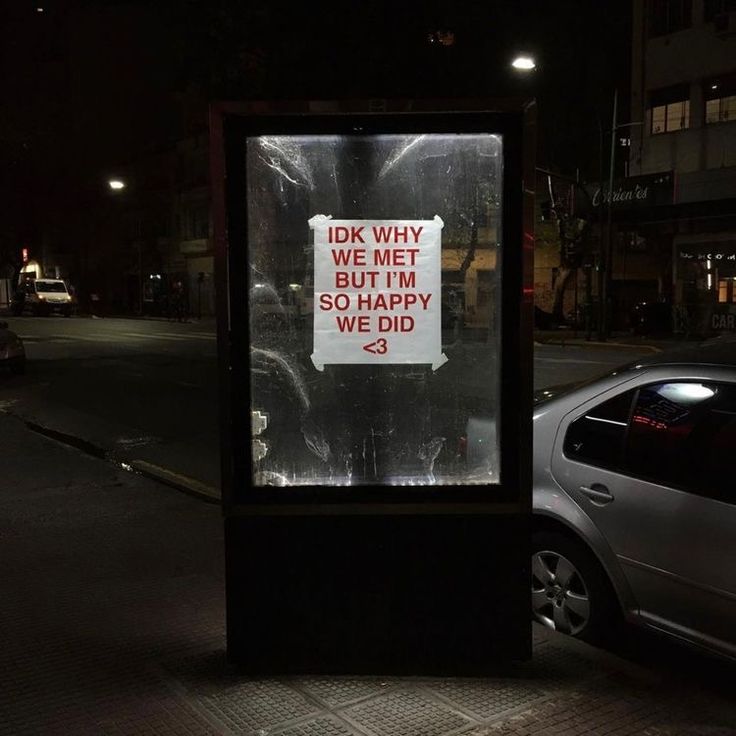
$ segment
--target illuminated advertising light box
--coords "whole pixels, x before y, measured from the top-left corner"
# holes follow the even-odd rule
[[[531,288],[532,230],[526,226],[534,167],[529,156],[533,106],[470,101],[448,104],[407,100],[382,103],[380,113],[360,102],[218,104],[212,110],[212,175],[217,269],[224,507],[228,564],[228,646],[231,659],[254,671],[481,672],[496,658],[529,650],[528,528],[530,501]],[[475,655],[437,640],[452,630],[451,641],[486,636]],[[490,604],[488,585],[509,585],[509,602]],[[462,580],[477,587],[475,602],[457,588]],[[425,620],[428,594],[441,621]],[[508,626],[488,636],[488,624]]]

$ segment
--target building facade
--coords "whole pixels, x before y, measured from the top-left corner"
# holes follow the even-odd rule
[[[620,239],[639,244],[642,253],[656,254],[659,265],[660,296],[673,304],[673,326],[677,332],[704,334],[736,330],[736,0],[633,0],[631,118],[628,172],[630,176],[658,176],[673,172],[674,190],[671,204],[661,201],[617,222]],[[614,283],[617,277],[614,260]]]
[[[111,305],[115,312],[139,312],[151,316],[167,316],[179,311],[195,318],[213,316],[215,312],[213,250],[210,211],[209,164],[209,143],[207,133],[180,140],[163,149],[138,158],[123,169],[121,177],[126,186],[119,196],[121,205],[118,215],[125,242],[122,249],[127,255],[126,264],[110,291]]]

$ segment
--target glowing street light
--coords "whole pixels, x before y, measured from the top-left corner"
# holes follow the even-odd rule
[[[113,179],[108,182],[110,189],[115,190],[120,190],[124,189],[126,185],[123,181],[117,179]]]
[[[516,70],[525,72],[534,70],[536,67],[536,63],[534,59],[530,56],[520,55],[515,58],[510,65]]]

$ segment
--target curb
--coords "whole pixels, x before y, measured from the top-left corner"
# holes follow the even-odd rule
[[[120,314],[115,314],[95,315],[86,313],[75,315],[81,319],[97,319],[126,320],[140,322],[161,322],[175,324],[195,324],[210,323],[215,324],[215,318],[205,318],[199,319],[192,317],[182,320],[171,319],[164,317],[141,316]]]
[[[221,495],[219,490],[197,480],[143,460],[130,460],[117,456],[101,447],[81,438],[47,427],[21,417],[15,417],[21,420],[28,429],[42,436],[78,450],[94,458],[108,462],[118,466],[129,472],[135,472],[145,477],[173,488],[186,494],[206,502],[219,505],[221,501]],[[10,413],[6,412],[10,416],[14,416]]]
[[[624,343],[609,341],[605,342],[595,341],[587,341],[580,343],[572,343],[578,345],[584,345],[603,348],[608,347],[612,347],[641,350],[647,350],[653,353],[663,352],[662,348],[655,346],[646,344]]]
[[[613,341],[588,341],[577,338],[573,338],[569,340],[563,339],[539,340],[535,339],[534,344],[539,345],[576,346],[582,347],[605,348],[621,348],[648,351],[652,353],[658,353],[663,352],[663,348],[648,344],[624,343]]]
[[[23,419],[22,417],[15,417],[21,420],[29,430],[60,443],[78,450],[97,459],[104,460],[111,460],[109,453],[99,446],[88,441],[66,433],[46,427],[30,420]]]
[[[125,464],[134,471],[145,477],[163,484],[206,502],[219,505],[221,501],[221,494],[217,489],[188,476],[183,475],[144,460],[131,460]]]

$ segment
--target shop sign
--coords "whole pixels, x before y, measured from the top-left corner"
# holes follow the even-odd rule
[[[329,216],[317,215],[308,221],[314,232],[314,351],[311,359],[319,371],[329,364],[430,364],[435,371],[448,360],[441,352],[441,236],[443,221],[438,215],[432,220],[334,220]]]
[[[714,312],[711,316],[711,328],[716,331],[736,331],[736,313],[726,309],[727,310]]]
[[[608,204],[612,199],[612,210],[619,210],[632,209],[645,206],[673,204],[674,200],[674,172],[661,173],[627,178],[615,181],[611,193],[608,192],[608,186],[594,185],[588,189],[592,204],[595,208]]]
[[[679,255],[684,260],[709,261],[714,261],[719,262],[723,261],[732,263],[736,262],[736,252],[719,251],[713,250],[706,252],[696,252],[689,250],[681,249]]]

